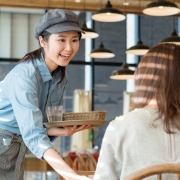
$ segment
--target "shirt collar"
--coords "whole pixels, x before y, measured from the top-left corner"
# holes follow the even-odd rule
[[[59,82],[60,80],[60,68],[58,67],[53,74],[53,78],[45,62],[43,54],[41,52],[41,59],[36,59],[35,64],[35,65],[39,72],[42,78],[43,82],[45,82],[49,81],[53,79],[56,81],[54,82]]]

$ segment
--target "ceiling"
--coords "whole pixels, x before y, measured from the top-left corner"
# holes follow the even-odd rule
[[[60,8],[78,11],[87,11],[94,12],[99,9],[105,7],[105,5],[107,2],[107,0],[0,0],[0,6],[3,7],[17,7],[28,8],[32,8],[49,9]],[[142,14],[142,11],[145,7],[148,4],[153,1],[147,0],[110,0],[111,4],[112,4],[113,8],[119,9],[121,11],[125,13]],[[176,3],[179,8],[180,8],[180,0],[168,0],[168,1]],[[129,4],[128,6],[124,6],[123,4],[124,2],[128,2]],[[176,15],[176,16],[180,16],[180,13]],[[79,2],[74,2],[76,1],[81,1]]]

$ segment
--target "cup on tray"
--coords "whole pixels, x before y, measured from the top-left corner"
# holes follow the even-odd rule
[[[48,122],[51,122],[62,121],[63,111],[63,106],[49,106],[47,107],[46,108],[46,112],[48,120]]]

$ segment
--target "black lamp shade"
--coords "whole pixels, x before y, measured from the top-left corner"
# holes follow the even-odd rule
[[[85,33],[86,34],[82,34],[82,39],[89,38],[97,38],[99,35],[94,29],[90,28],[89,29],[84,21],[82,28],[81,26],[81,28]]]
[[[140,39],[135,46],[133,46],[126,50],[126,54],[142,55],[146,54],[147,52],[150,48],[149,46],[144,45],[142,41]]]
[[[110,77],[111,79],[116,80],[120,80],[133,79],[134,77],[134,72],[136,72],[130,69],[129,68],[128,64],[124,63],[120,69],[116,70],[115,69]]]
[[[171,35],[171,36],[168,37],[163,39],[160,43],[172,43],[180,45],[180,37],[178,35],[176,30],[174,28],[174,30]]]
[[[107,3],[105,7],[105,8],[100,9],[94,13],[94,16],[93,14],[92,19],[97,21],[104,22],[114,22],[121,21],[125,19],[125,15],[122,15],[124,14],[120,11],[116,9],[112,8],[112,6],[110,2],[111,1],[107,1]]]
[[[172,15],[177,14],[179,13],[179,9],[175,3],[164,0],[159,0],[155,2],[153,2],[147,5],[145,9],[143,11],[144,14],[152,16],[168,16]]]
[[[91,52],[90,57],[95,58],[111,58],[115,56],[111,50],[110,52],[110,50],[105,48],[102,42],[99,47],[99,48],[94,49],[94,50]]]

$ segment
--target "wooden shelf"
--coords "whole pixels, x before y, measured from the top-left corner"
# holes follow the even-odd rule
[[[52,168],[45,160],[41,160],[35,157],[27,157],[25,158],[24,169],[26,171],[54,171],[54,169],[52,169]]]

